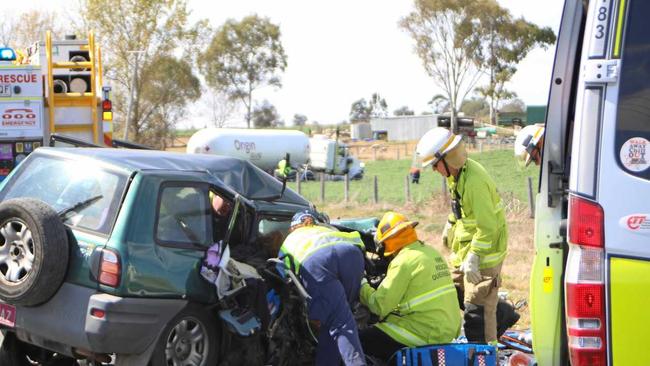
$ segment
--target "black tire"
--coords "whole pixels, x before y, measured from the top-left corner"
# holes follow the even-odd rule
[[[3,250],[7,255],[5,260],[0,262],[0,299],[8,303],[25,306],[34,306],[45,302],[53,296],[62,284],[67,270],[69,257],[69,247],[68,238],[65,227],[58,215],[50,206],[41,201],[29,198],[20,198],[6,201],[0,204],[0,254]],[[26,230],[31,233],[31,241],[26,235]],[[8,242],[13,238],[18,238],[21,240]]]
[[[159,337],[158,341],[151,360],[151,366],[167,366],[176,364],[169,360],[174,357],[183,361],[179,364],[197,366],[210,366],[217,365],[218,361],[218,346],[220,341],[218,327],[219,321],[216,317],[200,306],[194,304],[190,304],[177,315],[169,322]],[[182,340],[187,341],[186,335],[182,333],[183,328],[200,331],[203,337],[203,344],[190,344]],[[188,360],[192,351],[201,355],[200,360],[193,363]],[[184,321],[186,326],[182,325]]]
[[[18,340],[13,333],[7,332],[0,348],[0,365],[5,366],[33,366],[37,365],[42,366],[77,366],[78,364],[76,360],[27,344]]]

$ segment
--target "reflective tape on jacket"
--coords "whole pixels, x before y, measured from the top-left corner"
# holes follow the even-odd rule
[[[492,245],[491,243],[483,242],[479,241],[474,239],[471,243],[471,246],[476,247],[482,249],[490,249]]]
[[[427,344],[427,342],[421,338],[409,331],[390,322],[386,321],[385,322],[381,322],[376,325],[378,328],[395,340],[400,343],[410,347],[423,346]]]
[[[482,258],[480,264],[481,268],[489,268],[497,265],[502,262],[506,255],[507,255],[507,251],[503,251],[505,252],[491,254],[486,256]]]
[[[365,247],[359,233],[355,232],[351,233],[340,232],[327,227],[317,226],[309,227],[299,228],[288,236],[282,246],[281,251],[291,256],[295,269],[295,273],[299,272],[301,264],[317,252],[322,249],[336,245],[354,245],[364,250]]]
[[[398,306],[398,310],[400,315],[405,315],[411,312],[416,311],[417,308],[431,302],[439,297],[452,292],[456,292],[456,287],[452,284],[437,288],[433,290],[417,296]]]

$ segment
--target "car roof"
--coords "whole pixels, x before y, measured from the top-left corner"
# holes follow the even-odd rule
[[[131,173],[139,171],[152,170],[207,172],[221,183],[248,199],[278,196],[282,190],[282,183],[246,160],[231,157],[203,154],[189,154],[149,150],[116,149],[110,148],[60,148],[40,148],[32,155],[50,155],[64,157],[70,159],[91,159],[102,163]],[[294,204],[302,206],[310,206],[309,202],[293,191],[287,188],[279,202]]]

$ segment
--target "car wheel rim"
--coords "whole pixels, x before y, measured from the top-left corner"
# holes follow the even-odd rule
[[[199,321],[193,318],[184,318],[172,329],[167,338],[165,353],[166,361],[166,365],[171,366],[205,366],[208,358],[209,347],[207,331],[204,325]]]
[[[35,256],[34,249],[34,243],[32,233],[25,223],[20,220],[12,219],[4,224],[0,229],[0,276],[7,282],[15,284],[24,281],[28,276],[32,269]]]

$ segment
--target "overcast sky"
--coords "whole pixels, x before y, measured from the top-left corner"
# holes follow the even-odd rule
[[[390,112],[405,105],[419,113],[429,109],[426,102],[440,91],[426,74],[419,58],[413,53],[413,43],[409,36],[397,26],[398,21],[412,9],[412,0],[332,0],[322,1],[299,0],[188,0],[195,20],[208,17],[215,28],[229,18],[239,19],[253,13],[268,17],[281,27],[282,40],[288,59],[288,67],[282,77],[283,88],[264,88],[254,94],[254,99],[260,101],[267,99],[276,106],[283,119],[289,123],[295,113],[305,114],[311,122],[336,123],[348,119],[351,104],[362,97],[368,99],[373,92],[379,92],[387,101]],[[546,50],[535,50],[522,62],[509,88],[528,104],[546,104],[554,53],[552,47]],[[528,0],[498,0],[516,16],[521,16],[541,26],[550,26],[557,32],[562,11],[563,0],[532,1]],[[0,10],[23,10],[37,7],[72,9],[77,0],[22,0],[18,2],[3,1]],[[196,126],[204,125],[203,108],[197,106],[191,119]]]

